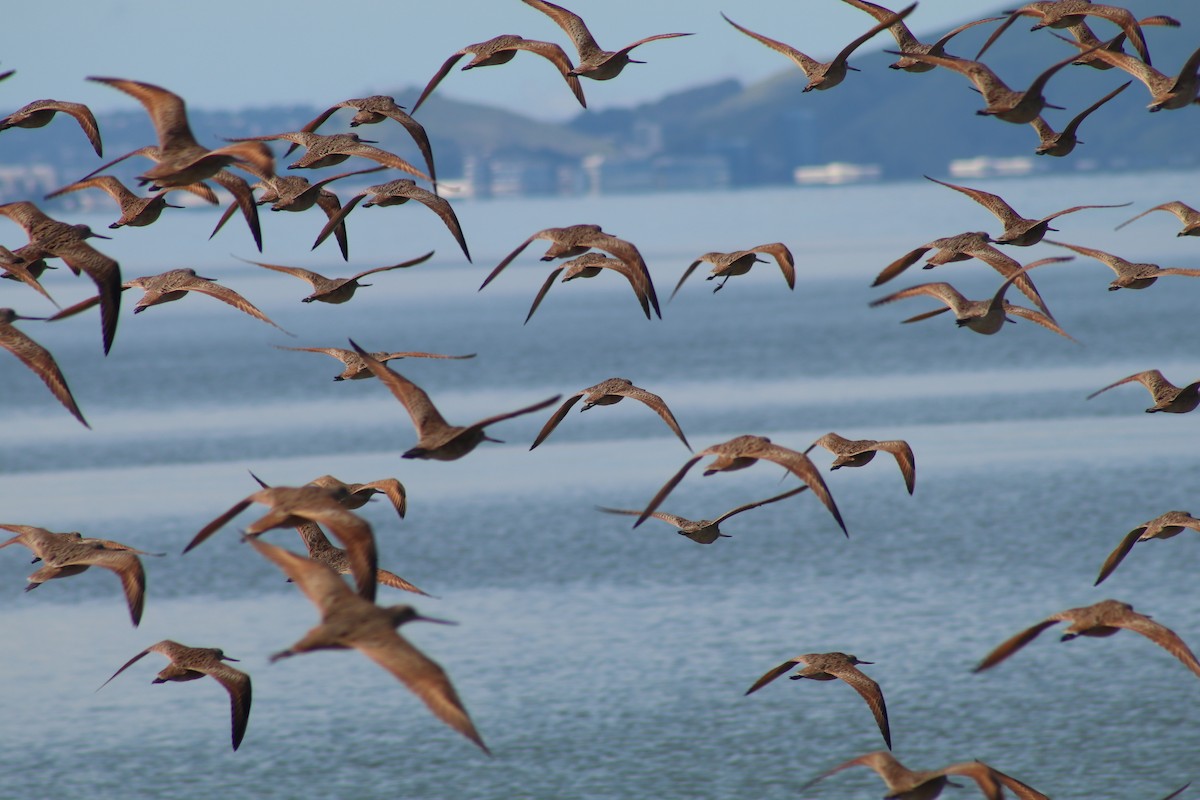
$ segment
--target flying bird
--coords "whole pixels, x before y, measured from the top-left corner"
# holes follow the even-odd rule
[[[1118,230],[1136,220],[1155,211],[1167,211],[1179,219],[1183,227],[1176,235],[1180,237],[1185,236],[1200,236],[1200,211],[1179,201],[1169,201],[1156,206],[1141,213],[1117,226]]]
[[[463,457],[484,441],[498,441],[487,436],[484,428],[498,422],[540,410],[559,400],[562,395],[557,395],[533,405],[513,411],[491,416],[467,426],[449,425],[438,411],[426,393],[418,386],[375,359],[350,339],[350,343],[374,375],[384,383],[409,414],[418,438],[417,443],[403,454],[402,458],[416,458],[449,461]]]
[[[975,26],[995,21],[1001,17],[990,17],[968,22],[957,27],[944,34],[932,44],[923,43],[918,40],[904,22],[899,20],[891,24],[888,29],[896,41],[901,52],[905,54],[932,55],[946,55],[944,48],[949,40],[966,30]],[[882,6],[863,0],[843,0],[844,2],[869,14],[880,22],[897,17],[896,13]],[[890,64],[889,68],[915,73],[927,72],[935,69],[935,65],[922,63],[904,55],[897,62]]]
[[[1200,405],[1200,380],[1191,383],[1181,387],[1177,387],[1165,378],[1159,370],[1152,369],[1130,375],[1088,395],[1089,400],[1101,393],[1120,385],[1131,382],[1141,383],[1151,394],[1154,402],[1152,407],[1145,409],[1146,413],[1166,412],[1171,413],[1188,413]]]
[[[140,196],[131,191],[115,177],[107,175],[98,175],[69,185],[55,192],[55,196],[92,188],[101,189],[117,202],[122,216],[116,221],[108,225],[109,229],[116,229],[124,226],[143,227],[157,221],[165,208],[183,208],[168,203],[166,196],[171,191],[187,191],[214,205],[218,202],[216,195],[206,184],[199,183],[181,187],[173,187],[147,197]],[[230,208],[237,208],[235,203]]]
[[[1108,286],[1109,291],[1124,289],[1138,290],[1147,288],[1156,282],[1158,278],[1171,275],[1200,277],[1200,268],[1162,268],[1155,264],[1149,263],[1131,262],[1119,256],[1096,249],[1057,241],[1045,240],[1047,243],[1066,248],[1105,264],[1115,273],[1116,277]]]
[[[648,279],[648,275],[636,266],[619,259],[592,252],[588,252],[562,264],[549,273],[535,297],[525,319],[525,324],[529,321],[560,274],[562,275],[561,282],[565,283],[578,278],[589,278],[594,277],[607,269],[617,272],[628,280],[636,296],[647,319],[651,319],[651,299],[653,288]]]
[[[823,773],[800,788],[802,792],[821,780],[845,769],[856,766],[865,766],[876,772],[888,788],[887,799],[892,800],[935,800],[947,785],[955,785],[948,779],[952,776],[967,777],[975,781],[981,792],[989,800],[1002,800],[1003,791],[996,773],[989,765],[979,761],[957,763],[935,770],[910,770],[902,764],[888,751],[875,751],[849,760]]]
[[[354,350],[331,347],[322,348],[306,347],[289,347],[276,345],[280,349],[307,352],[321,353],[337,359],[344,364],[343,372],[333,378],[334,381],[359,380],[375,377],[362,359]],[[393,359],[410,358],[452,359],[458,360],[474,358],[477,354],[450,355],[422,352],[381,352],[370,353],[375,360],[384,363]]]
[[[1112,599],[1107,599],[1089,606],[1069,609],[1051,615],[1044,620],[1019,633],[997,646],[973,671],[979,672],[995,666],[1029,643],[1043,631],[1059,622],[1070,622],[1061,637],[1061,641],[1068,641],[1079,636],[1108,637],[1124,628],[1139,633],[1166,650],[1183,663],[1196,675],[1200,677],[1200,662],[1179,636],[1172,630],[1156,622],[1146,615],[1136,612],[1131,605]]]
[[[1072,118],[1061,132],[1057,132],[1039,115],[1030,123],[1039,136],[1039,143],[1034,152],[1038,155],[1048,155],[1054,157],[1063,157],[1072,152],[1077,145],[1084,143],[1077,138],[1077,129],[1090,114],[1122,92],[1131,84],[1130,80],[1110,92]]]
[[[893,455],[899,467],[905,482],[908,493],[912,495],[915,485],[915,464],[913,452],[909,444],[902,440],[879,441],[866,439],[862,440],[850,440],[831,432],[818,438],[804,452],[806,454],[819,445],[836,456],[830,469],[838,469],[842,467],[860,467],[870,462],[878,452],[887,452]]]
[[[848,59],[855,50],[878,33],[907,17],[918,5],[914,3],[897,13],[891,14],[880,21],[866,32],[849,43],[829,62],[819,62],[789,45],[754,32],[734,22],[722,13],[722,17],[733,27],[771,49],[784,55],[794,62],[806,75],[808,82],[802,91],[826,90],[838,85],[844,80],[848,71],[859,71],[848,65]]]
[[[807,679],[826,681],[841,679],[855,690],[865,700],[875,719],[888,749],[892,749],[892,743],[886,707],[883,694],[878,684],[859,669],[857,665],[869,665],[873,663],[859,660],[856,656],[838,652],[804,654],[793,657],[767,672],[754,683],[744,694],[750,695],[793,668],[800,668],[794,675],[789,676],[791,680]]]
[[[320,245],[328,236],[346,217],[361,200],[367,199],[363,207],[379,206],[384,207],[404,204],[410,200],[414,200],[432,210],[442,221],[455,239],[469,263],[471,258],[459,221],[449,202],[435,193],[418,186],[411,179],[400,179],[373,186],[351,198],[340,211],[331,217],[314,242],[313,249]]]
[[[1039,21],[1030,30],[1035,31],[1045,27],[1063,29],[1084,23],[1088,15],[1108,20],[1120,26],[1124,34],[1137,50],[1141,59],[1148,65],[1151,60],[1139,23],[1130,11],[1120,7],[1095,3],[1090,0],[1039,0],[1024,5],[1010,13],[1006,20],[996,28],[976,55],[976,59],[980,58],[997,38],[1021,16],[1037,17]]]
[[[1104,48],[1081,52],[1124,71],[1144,84],[1151,95],[1151,101],[1147,107],[1150,112],[1181,109],[1200,102],[1200,77],[1196,74],[1200,68],[1200,47],[1193,51],[1185,62],[1177,76],[1166,75],[1143,61],[1123,53],[1113,52]],[[1078,46],[1075,41],[1059,37]]]
[[[284,140],[306,147],[306,153],[286,169],[316,169],[337,165],[352,157],[359,157],[374,161],[387,168],[398,169],[425,180],[431,180],[430,176],[397,155],[374,146],[372,141],[361,139],[356,133],[342,133],[326,135],[299,131],[260,136],[229,138],[231,142],[248,143]],[[272,169],[262,171],[270,174],[275,173]]]
[[[103,157],[101,138],[96,120],[90,109],[84,104],[47,99],[42,99],[30,103],[0,119],[0,131],[16,127],[31,129],[44,127],[60,112],[73,117],[78,123],[98,156]]]
[[[849,535],[836,504],[817,468],[805,454],[775,444],[766,437],[754,435],[743,435],[704,449],[688,460],[680,470],[659,490],[639,516],[633,527],[637,527],[651,515],[693,466],[705,456],[715,456],[714,460],[704,470],[705,477],[717,472],[739,470],[750,466],[762,459],[778,464],[803,481],[830,511],[845,535]]]
[[[1192,516],[1189,512],[1176,510],[1164,513],[1142,524],[1130,531],[1104,561],[1094,585],[1099,585],[1114,571],[1138,542],[1154,539],[1169,539],[1188,529],[1200,532],[1200,519]]]
[[[305,268],[285,266],[251,261],[246,262],[266,269],[286,273],[309,283],[314,291],[300,301],[305,303],[318,302],[337,304],[348,302],[355,294],[358,288],[373,285],[359,283],[359,279],[377,273],[414,266],[426,261],[434,255],[434,250],[412,259],[396,264],[368,269],[349,277],[332,279]]]
[[[792,252],[782,243],[776,242],[761,245],[744,250],[729,252],[710,252],[700,256],[689,265],[677,283],[669,299],[673,298],[685,281],[701,263],[706,262],[714,266],[707,280],[721,278],[721,282],[713,289],[714,293],[722,288],[730,277],[747,274],[755,263],[766,263],[765,259],[759,258],[757,254],[770,255],[775,259],[781,270],[789,288],[794,290],[795,280],[795,262]]]
[[[626,65],[633,63],[645,63],[628,57],[631,50],[646,43],[658,40],[693,35],[689,33],[670,33],[653,35],[638,40],[616,51],[606,51],[599,47],[582,18],[567,9],[544,0],[522,0],[528,5],[546,14],[568,34],[578,52],[579,62],[568,74],[598,80],[610,80],[620,74]]]
[[[0,528],[18,534],[0,544],[0,548],[15,544],[26,545],[44,565],[29,576],[25,591],[30,591],[49,580],[77,575],[94,566],[102,567],[115,573],[121,581],[133,626],[138,627],[143,612],[146,581],[143,567],[136,553],[128,548],[117,549],[106,547],[98,541],[85,541],[75,533],[60,534],[38,527],[22,525],[0,524]]]
[[[290,647],[271,656],[272,662],[295,655],[322,649],[356,649],[385,669],[406,685],[439,719],[490,754],[444,670],[400,635],[395,629],[410,621],[444,622],[421,615],[410,605],[379,606],[353,593],[332,568],[256,539],[251,539],[250,544],[262,555],[274,563],[298,586],[321,613],[321,622]]]
[[[522,50],[532,52],[550,61],[564,78],[580,105],[586,109],[586,102],[579,79],[572,71],[574,67],[566,53],[559,45],[548,42],[527,39],[516,35],[501,35],[486,41],[468,45],[451,55],[442,65],[427,84],[412,108],[413,115],[458,61],[469,54],[473,57],[461,70],[505,64],[510,61]]]
[[[232,739],[232,750],[237,750],[245,734],[252,700],[251,680],[247,673],[229,666],[226,661],[240,661],[226,655],[220,648],[204,648],[190,647],[171,640],[163,640],[141,651],[116,671],[100,688],[105,686],[129,667],[151,652],[159,653],[169,659],[170,663],[152,680],[152,684],[192,681],[208,675],[221,684],[229,694],[231,703]]]
[[[566,416],[570,409],[582,399],[584,403],[580,410],[585,411],[597,405],[603,406],[615,404],[626,398],[635,399],[643,403],[656,412],[690,451],[691,449],[673,414],[661,397],[634,385],[627,379],[614,377],[582,390],[569,397],[549,419],[538,434],[530,448],[532,450],[542,443]]]
[[[665,522],[677,529],[677,533],[701,544],[711,544],[719,538],[732,538],[719,530],[720,523],[737,514],[779,501],[808,490],[807,484],[772,497],[738,506],[713,519],[692,520],[680,516],[655,510],[650,516]],[[598,506],[598,510],[611,514],[641,516],[641,510],[618,509]]]
[[[84,426],[91,428],[83,416],[57,363],[50,352],[14,326],[14,322],[25,319],[32,320],[40,320],[45,318],[22,316],[10,308],[0,308],[0,346],[9,351],[38,376],[58,401]]]

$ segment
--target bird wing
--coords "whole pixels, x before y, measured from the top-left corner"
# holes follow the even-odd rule
[[[196,276],[194,279],[188,281],[180,290],[195,291],[212,297],[232,306],[237,309],[271,325],[286,333],[288,332],[275,323],[255,306],[234,290],[220,284]]]
[[[639,283],[634,283],[635,289],[641,288],[645,293],[657,316],[661,319],[661,311],[654,286],[644,259],[637,247],[630,242],[602,231],[597,230],[581,238],[581,243],[607,252],[638,272],[641,276]],[[634,279],[630,278],[632,284]]]
[[[1033,309],[1029,309],[1004,302],[1004,313],[1022,318],[1040,325],[1074,342],[1077,341],[1059,326],[1054,319],[1040,311]]]
[[[12,325],[0,326],[0,346],[8,350],[37,375],[60,403],[84,426],[90,428],[79,409],[62,373],[50,352]]]
[[[915,37],[903,21],[894,21],[887,27],[901,50],[911,49],[920,45],[920,41]],[[882,6],[863,0],[843,0],[848,4],[869,14],[878,21],[886,20],[894,16],[895,12]]]
[[[101,137],[95,117],[91,110],[84,104],[60,101],[54,101],[51,105],[45,106],[56,111],[68,114],[76,120],[87,137],[98,157],[103,157]]]
[[[341,577],[326,565],[255,538],[248,538],[250,545],[266,558],[275,563],[324,615],[333,604],[344,598],[353,594],[349,587]]]
[[[403,484],[397,478],[386,478],[359,485],[355,490],[355,494],[365,489],[373,489],[384,494],[392,505],[402,520],[405,516],[407,507],[406,490]]]
[[[79,554],[71,556],[70,561],[58,565],[75,564],[83,564],[102,567],[114,572],[120,579],[127,601],[133,625],[137,627],[142,616],[144,606],[145,574],[140,559],[130,551],[109,550],[102,547],[92,547],[84,545]]]
[[[530,244],[535,240],[541,238],[552,238],[552,233],[551,229],[547,229],[534,234],[529,237],[506,256],[492,271],[485,279],[479,288],[481,290],[487,285]]]
[[[563,76],[578,102],[583,108],[587,107],[581,83],[577,75],[571,74],[574,66],[565,52],[559,45],[550,42],[522,39],[512,44],[514,48],[533,52],[551,61]]]
[[[408,191],[408,196],[426,206],[437,214],[452,234],[462,250],[467,260],[471,263],[471,257],[458,219],[450,203],[440,196],[421,187],[413,186]]]
[[[597,44],[581,17],[562,7],[542,0],[522,0],[528,5],[548,15],[571,39],[578,53],[581,63],[604,57],[605,53]]]
[[[651,500],[645,509],[640,514],[633,527],[637,527],[650,517],[665,498],[678,484],[692,467],[700,460],[702,456],[694,456],[686,462],[680,470],[665,483]]]
[[[909,494],[914,493],[915,483],[915,458],[910,445],[906,441],[900,440],[877,441],[871,449],[887,452],[894,456],[902,474]]]
[[[867,31],[847,44],[834,58],[831,64],[835,64],[847,61],[850,55],[858,48],[881,31],[888,29],[894,24],[901,21],[911,13],[916,7],[918,3],[914,3],[898,12],[891,14],[880,21]]]
[[[426,393],[421,388],[373,357],[359,346],[351,338],[350,343],[373,374],[387,386],[394,396],[405,408],[413,423],[419,439],[422,435],[422,431],[432,427],[448,426],[447,422],[438,411]]]
[[[565,417],[571,408],[584,396],[585,392],[581,391],[567,398],[548,420],[538,434],[530,448],[532,450],[545,440],[549,435]],[[543,289],[547,289],[557,272],[547,282]]]
[[[251,497],[247,497],[233,506],[201,529],[181,552],[186,553],[200,544],[244,510],[254,501]]]
[[[1106,19],[1120,26],[1125,33],[1129,41],[1137,51],[1144,63],[1151,65],[1151,59],[1139,23],[1134,15],[1127,9],[1109,5],[1091,4],[1078,12],[1086,16],[1094,16]]]
[[[1194,209],[1179,201],[1169,201],[1151,208],[1122,223],[1114,229],[1117,230],[1146,215],[1156,211],[1168,211],[1178,218],[1182,223],[1186,224],[1189,218],[1200,213]]]
[[[130,659],[122,666],[107,680],[95,691],[98,691],[109,683],[129,667],[151,652],[156,645],[145,649]]]
[[[746,35],[758,41],[771,49],[784,55],[793,61],[808,76],[819,70],[824,65],[789,45],[754,32],[732,21],[722,12],[722,17],[732,26]]]
[[[219,682],[229,692],[231,704],[232,742],[233,749],[237,750],[245,734],[252,700],[252,688],[249,675],[214,658],[212,664],[199,664],[191,667],[210,676]]]
[[[327,281],[328,279],[318,273],[312,271],[304,268],[279,265],[253,261],[239,258],[239,260],[274,271],[285,273],[304,280],[309,283],[315,288],[319,281]]]
[[[976,61],[985,53],[999,36],[1005,31],[1021,16],[1043,16],[1042,9],[1054,5],[1054,0],[1043,0],[1043,2],[1029,3],[1014,11],[1008,12],[1009,16],[995,29],[975,56]]]
[[[557,278],[564,268],[560,266],[552,270],[547,276],[544,282],[537,293],[531,305],[524,322],[527,323],[537,309]]]
[[[1061,615],[1055,615],[1022,631],[999,645],[976,666],[973,671],[978,672],[985,670],[999,663],[1029,643],[1047,628],[1062,620]]]
[[[342,545],[345,550],[360,597],[371,602],[375,599],[377,562],[377,550],[372,528],[368,523],[356,514],[340,506],[335,500],[329,506],[307,507],[295,510],[295,514],[325,526]]]
[[[925,295],[933,297],[944,303],[957,314],[960,310],[964,308],[971,302],[949,284],[944,282],[934,282],[915,285],[875,300],[868,304],[873,307],[920,295]]]
[[[319,233],[311,249],[315,249],[328,238],[330,234],[342,228],[345,217],[369,194],[361,193],[351,198],[348,202],[332,215],[328,215],[328,221]]]
[[[1070,137],[1074,136],[1079,126],[1090,114],[1125,90],[1133,81],[1127,81],[1092,104],[1075,116],[1071,120],[1063,129],[1063,135]]]
[[[425,596],[432,596],[427,593],[405,579],[385,569],[378,569],[377,574],[377,579],[378,583],[389,587],[398,589]]]
[[[933,249],[934,245],[927,244],[910,251],[887,266],[879,273],[871,285],[877,286],[889,281],[914,264],[929,250]]]
[[[823,503],[833,516],[848,538],[849,534],[836,503],[819,471],[810,459],[802,453],[768,442],[763,442],[749,453],[748,456],[766,459],[782,466],[803,481]]]
[[[1139,540],[1141,536],[1148,528],[1145,524],[1130,531],[1107,557],[1102,565],[1098,576],[1093,585],[1098,585],[1109,576],[1124,559]]]
[[[703,263],[703,259],[697,259],[688,266],[674,288],[668,300],[669,303],[677,293],[685,281],[695,270],[698,265]]]
[[[758,679],[744,694],[744,696],[755,692],[801,663],[802,659],[799,657],[790,659],[773,668]]]
[[[406,268],[417,265],[426,261],[433,256],[435,251],[430,251],[422,255],[406,261],[391,265],[373,268],[365,270],[353,276],[350,280],[357,280],[366,276],[377,273],[397,269]]]
[[[363,142],[348,142],[343,146],[339,148],[338,152],[348,155],[366,158],[377,162],[388,168],[401,170],[424,180],[431,180],[427,174],[407,161],[393,153]]]
[[[335,193],[325,190],[321,190],[318,195],[316,203],[329,220],[333,220],[341,210],[340,200]],[[348,261],[348,233],[343,219],[334,225],[333,231],[344,261]]]
[[[926,175],[926,179],[964,194],[983,206],[991,213],[1006,227],[1014,223],[1027,221],[1005,201],[997,195],[969,187],[948,183]]]
[[[486,753],[490,753],[476,729],[444,669],[439,665],[394,631],[380,631],[374,638],[354,640],[353,646],[397,678],[424,703],[438,718],[476,744]]]
[[[779,241],[751,248],[750,252],[766,254],[773,256],[780,268],[790,289],[794,289],[795,281],[795,261],[793,255],[788,247]]]
[[[537,403],[517,410],[491,416],[474,423],[467,427],[482,429],[498,422],[537,411],[552,405],[560,399],[562,395],[557,395]]]
[[[808,490],[808,485],[802,485],[798,487],[766,499],[752,502],[738,506],[724,513],[712,521],[712,525],[717,525],[727,519],[735,515],[764,505],[771,504]]]
[[[1147,370],[1126,377],[1100,389],[1087,396],[1089,400],[1101,393],[1120,385],[1133,381],[1139,382],[1144,386],[1156,397],[1161,389],[1172,386],[1163,376],[1159,370]]]
[[[1156,622],[1148,616],[1131,611],[1127,615],[1111,624],[1142,634],[1161,647],[1165,649],[1183,663],[1196,675],[1200,677],[1200,662],[1183,640],[1172,630]]]
[[[220,170],[211,178],[216,182],[230,192],[234,197],[237,207],[241,210],[254,239],[258,251],[262,252],[262,238],[258,212],[253,193],[248,183],[243,179],[226,170]],[[210,238],[221,228],[222,222],[214,230]]]
[[[200,148],[189,126],[185,103],[181,97],[159,86],[147,83],[118,78],[89,76],[87,80],[102,83],[132,96],[142,104],[148,114],[155,129],[160,149],[190,145]]]
[[[454,66],[468,51],[464,50],[460,50],[449,57],[442,65],[427,84],[416,102],[412,107],[412,113],[415,113],[429,95],[446,76]]]
[[[886,706],[883,694],[877,682],[855,667],[848,665],[830,668],[829,672],[842,680],[853,688],[865,700],[875,719],[886,744],[890,750],[892,745]]]
[[[638,387],[630,385],[617,390],[613,393],[635,399],[645,404],[657,413],[689,450],[692,449],[671,411],[661,397]]]

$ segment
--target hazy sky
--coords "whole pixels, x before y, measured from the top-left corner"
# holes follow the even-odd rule
[[[19,13],[9,13],[0,35],[0,69],[18,72],[0,86],[0,108],[7,112],[38,98],[85,102],[97,110],[137,107],[135,101],[110,88],[83,80],[87,75],[114,76],[160,84],[184,97],[190,105],[208,108],[232,108],[273,103],[327,105],[347,99],[426,83],[448,56],[464,46],[506,33],[558,42],[576,59],[567,37],[549,18],[518,0],[444,0],[338,3],[327,0],[206,0],[192,4],[173,0],[50,0],[22,4]],[[571,0],[562,4],[584,17],[600,46],[614,50],[649,34],[691,31],[692,37],[650,43],[633,53],[650,63],[631,66],[613,82],[583,81],[591,108],[629,105],[697,84],[732,76],[748,83],[790,67],[789,60],[732,29],[718,15],[722,11],[744,26],[786,42],[815,58],[827,59],[874,23],[868,15],[838,0]],[[448,75],[437,91],[451,97],[505,105],[542,118],[569,118],[579,107],[549,62],[524,52],[507,65]],[[917,35],[938,34],[966,19],[984,16],[997,3],[974,0],[923,0],[907,21]],[[864,48],[894,47],[891,37],[881,33]],[[416,96],[399,96],[398,103],[411,104]],[[902,8],[900,0],[884,1],[889,8]]]

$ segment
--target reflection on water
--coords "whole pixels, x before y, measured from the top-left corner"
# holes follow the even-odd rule
[[[477,260],[471,268],[450,259],[379,277],[347,306],[302,305],[303,285],[228,258],[251,253],[238,232],[195,244],[194,263],[161,262],[212,220],[183,213],[110,243],[131,277],[181,265],[212,270],[297,336],[296,340],[199,296],[133,316],[126,307],[111,356],[101,359],[95,316],[24,328],[55,353],[95,431],[86,431],[48,399],[34,376],[4,372],[0,483],[4,520],[115,538],[168,556],[146,559],[148,597],[142,628],[131,629],[115,577],[100,569],[21,593],[29,565],[23,547],[0,552],[7,601],[0,613],[0,783],[6,795],[43,795],[50,775],[60,796],[111,798],[213,794],[264,797],[799,797],[797,788],[827,767],[882,745],[868,709],[847,685],[780,681],[748,698],[742,693],[764,670],[797,653],[843,649],[865,659],[886,694],[898,758],[915,768],[980,757],[1057,798],[1160,796],[1191,777],[1200,736],[1190,718],[1200,686],[1182,665],[1135,633],[1061,644],[1048,634],[985,676],[969,669],[999,641],[1055,611],[1117,596],[1200,645],[1194,536],[1140,545],[1100,591],[1090,588],[1102,560],[1126,531],[1167,509],[1191,507],[1200,481],[1199,417],[1143,414],[1150,397],[1136,385],[1083,399],[1111,381],[1152,366],[1183,382],[1200,372],[1189,327],[1200,283],[1168,278],[1145,292],[1107,292],[1108,270],[1086,259],[1038,271],[1038,288],[1078,346],[1024,322],[990,338],[956,329],[947,316],[908,326],[898,321],[932,306],[868,308],[871,278],[889,260],[932,237],[991,224],[952,193],[900,186],[592,199],[563,208],[544,201],[461,203],[459,214]],[[852,535],[848,541],[809,494],[733,518],[718,544],[698,546],[653,519],[636,530],[593,506],[640,507],[690,455],[649,410],[631,402],[570,415],[542,447],[526,452],[545,416],[511,420],[489,432],[501,439],[452,464],[401,461],[414,436],[406,414],[378,381],[334,383],[335,360],[271,346],[344,346],[349,336],[369,347],[480,354],[471,362],[401,361],[391,365],[423,386],[451,422],[466,422],[621,375],[664,397],[696,447],[755,432],[801,450],[821,433],[910,440],[917,457],[917,492],[910,498],[890,457],[826,475]],[[383,503],[363,508],[379,539],[380,563],[438,596],[413,600],[420,610],[460,625],[408,625],[403,633],[447,668],[496,758],[488,760],[434,718],[390,676],[357,653],[319,653],[267,664],[315,622],[315,609],[237,540],[250,511],[186,557],[178,552],[203,524],[255,488],[247,468],[274,484],[299,483],[326,472],[354,481],[396,475],[409,489],[410,515],[401,523]],[[656,322],[645,322],[619,276],[557,286],[527,326],[520,323],[546,270],[532,250],[481,293],[476,287],[494,261],[536,228],[592,220],[639,243],[663,292],[699,252],[783,239],[798,256],[797,291],[788,293],[767,264],[714,295],[703,281],[689,282]],[[243,748],[229,752],[227,695],[214,681],[150,686],[163,661],[152,655],[98,693],[93,690],[135,652],[163,638],[226,649],[254,676],[255,702]],[[1063,218],[1061,238],[1176,266],[1195,266],[1194,245],[1174,239],[1170,219],[1112,233],[1124,209]],[[1042,208],[1045,198],[1154,205],[1196,176],[1027,180],[1002,187],[1016,207]],[[695,470],[663,507],[696,519],[780,491],[780,470],[763,465],[706,479]],[[395,226],[352,226],[353,270],[406,258],[439,233],[398,209]],[[266,219],[267,260],[339,272],[328,252],[311,259],[305,214]],[[971,297],[995,291],[993,271],[957,263],[894,281],[951,280]],[[809,792],[812,797],[878,796],[878,779],[855,769]],[[919,196],[922,219],[897,211],[864,237],[847,211],[865,206],[901,208]],[[48,282],[62,302],[85,289],[66,275]],[[804,213],[817,205],[831,221],[815,230]],[[1047,245],[1017,255],[1023,260],[1057,254]],[[384,588],[383,603],[413,599]]]

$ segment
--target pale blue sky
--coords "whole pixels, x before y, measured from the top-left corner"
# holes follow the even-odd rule
[[[98,110],[137,107],[134,101],[109,88],[84,81],[87,75],[115,76],[160,84],[184,97],[191,106],[229,108],[276,103],[323,105],[409,85],[424,85],[451,52],[506,32],[560,43],[575,58],[565,34],[544,15],[516,0],[447,0],[335,3],[324,0],[206,0],[192,4],[170,0],[46,0],[9,11],[0,34],[0,69],[18,72],[0,86],[0,110],[12,110],[40,97],[83,102]],[[874,23],[868,15],[837,0],[568,0],[561,4],[581,15],[602,47],[615,50],[643,36],[667,32],[693,32],[696,36],[650,43],[634,53],[651,63],[631,66],[613,82],[583,82],[592,109],[627,105],[726,76],[750,82],[790,67],[788,60],[730,28],[718,15],[723,11],[742,25],[787,42],[816,58],[826,59]],[[455,98],[506,105],[543,118],[569,118],[579,107],[548,63],[524,53],[508,65],[446,76],[438,91]],[[966,19],[984,16],[997,3],[974,0],[923,0],[907,21],[918,35],[937,34]],[[882,33],[864,49],[893,47],[893,39]]]

